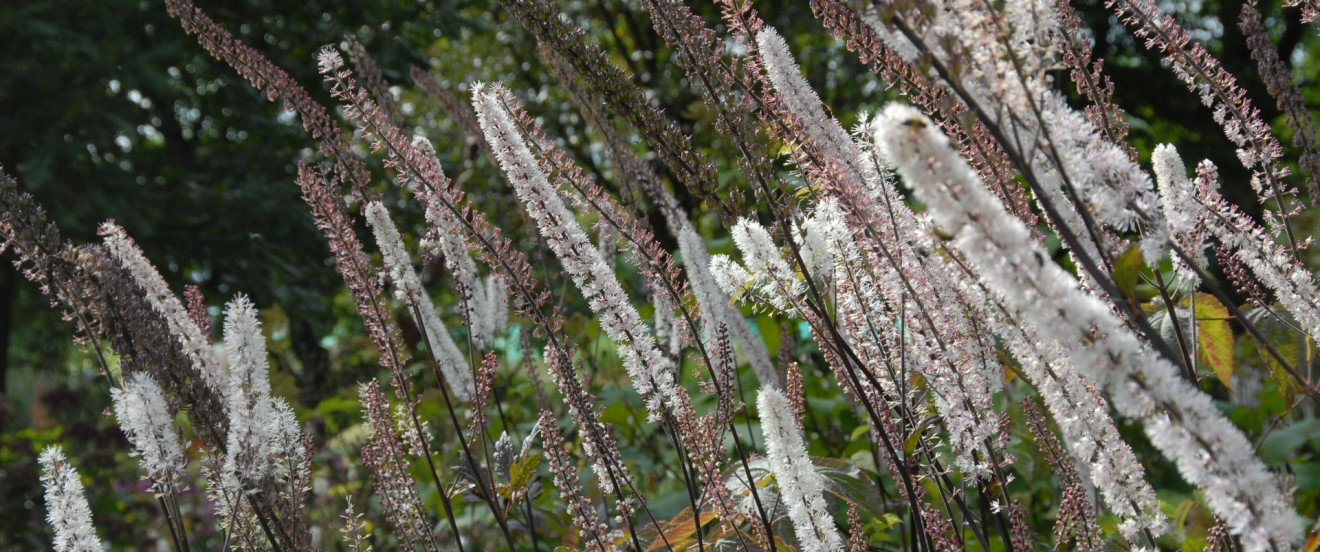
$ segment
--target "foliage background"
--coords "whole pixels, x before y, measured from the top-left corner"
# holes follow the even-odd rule
[[[70,239],[92,242],[97,223],[112,217],[129,231],[178,291],[187,283],[201,287],[213,312],[240,290],[261,306],[272,345],[274,391],[290,400],[320,445],[318,480],[334,496],[363,496],[366,490],[353,453],[353,431],[359,422],[355,384],[380,371],[324,244],[293,184],[295,161],[312,153],[297,122],[208,55],[152,0],[48,0],[0,3],[0,163],[43,203]],[[383,0],[333,1],[218,0],[200,3],[211,16],[287,70],[320,100],[331,103],[315,72],[314,51],[351,33],[364,43],[398,91],[416,125],[434,140],[447,172],[512,236],[527,224],[498,172],[452,124],[412,86],[407,70],[419,64],[455,83],[498,80],[523,97],[532,113],[588,170],[617,186],[579,115],[540,63],[532,40],[492,2]],[[37,449],[61,440],[89,480],[96,522],[106,539],[117,547],[142,543],[139,528],[156,517],[155,503],[140,491],[124,439],[104,412],[110,401],[103,381],[72,341],[71,328],[0,254],[0,548],[41,550],[49,541],[35,463]],[[1133,127],[1132,143],[1146,156],[1157,142],[1175,142],[1187,160],[1234,158],[1232,149],[1201,104],[1093,0],[1079,4]],[[637,6],[627,1],[560,2],[567,14],[635,75],[732,180],[738,170],[712,130],[710,118]],[[761,15],[784,35],[814,86],[846,127],[894,95],[823,30],[801,1],[758,2]],[[1280,120],[1235,25],[1240,0],[1178,0],[1163,3],[1236,75],[1270,122]],[[845,459],[862,452],[848,405],[818,374],[808,378],[812,454]],[[1274,1],[1259,6],[1286,62],[1290,63],[1311,108],[1320,104],[1317,33]],[[639,462],[639,473],[661,473],[663,447],[634,415],[637,401],[621,378],[601,392],[607,419],[621,427],[625,458]],[[1320,465],[1309,461],[1320,446],[1320,427],[1303,422],[1268,438],[1261,454],[1272,465],[1291,459],[1303,489],[1299,509],[1314,516]],[[514,345],[516,333],[505,339],[500,384],[512,420],[533,420],[531,392]],[[1217,388],[1239,424],[1258,431],[1287,407],[1285,394],[1267,384],[1258,397],[1234,397]],[[788,341],[791,356],[823,366],[805,336],[781,335],[779,322],[762,316],[757,325],[772,352]],[[1226,196],[1253,212],[1255,208],[1245,173],[1236,163],[1222,162]],[[1155,469],[1149,477],[1172,507],[1183,508],[1189,491],[1173,471]],[[727,232],[713,216],[698,220],[714,251],[728,250]],[[567,327],[588,346],[596,337],[591,321],[580,313]],[[1160,462],[1136,430],[1129,433],[1142,458]],[[716,24],[715,7],[699,3],[693,7]],[[417,229],[421,214],[413,211],[400,227]],[[332,518],[342,504],[315,504]],[[680,202],[699,210],[692,197],[679,190]],[[554,280],[550,262],[536,263]],[[432,282],[444,277],[433,269],[426,276]],[[1275,124],[1286,145],[1288,130]]]

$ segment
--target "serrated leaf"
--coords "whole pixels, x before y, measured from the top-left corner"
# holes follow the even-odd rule
[[[1244,315],[1263,335],[1266,341],[1271,344],[1281,357],[1294,366],[1305,366],[1307,361],[1304,343],[1309,343],[1308,339],[1300,335],[1291,327],[1295,322],[1285,309],[1273,308],[1273,314],[1264,309],[1254,308],[1245,311]],[[1256,358],[1262,361],[1276,383],[1284,404],[1292,404],[1294,395],[1300,388],[1297,382],[1269,351],[1253,339],[1240,340],[1242,352],[1247,355],[1247,359]],[[1276,320],[1275,315],[1282,316],[1284,321]]]
[[[663,523],[661,531],[664,538],[657,537],[646,550],[650,552],[669,546],[676,550],[683,550],[689,545],[696,543],[695,533],[698,526],[705,526],[716,519],[713,512],[704,510],[700,512],[700,521],[693,515],[691,507],[686,507],[673,518]]]
[[[1205,293],[1197,292],[1194,302],[1189,297],[1185,302],[1194,304],[1194,311],[1197,336],[1196,352],[1198,361],[1209,367],[1223,385],[1232,390],[1231,377],[1234,371],[1234,337],[1229,322],[1228,309],[1213,296]]]
[[[813,457],[812,460],[816,467],[818,472],[825,477],[827,481],[826,492],[848,503],[856,506],[864,512],[873,515],[879,515],[882,511],[880,498],[874,483],[863,474],[862,470],[850,462],[840,459],[820,457]]]
[[[530,482],[534,477],[542,459],[542,453],[538,451],[531,454],[526,457],[513,462],[510,467],[510,488],[515,492],[525,489]]]
[[[816,471],[826,478],[825,493],[857,507],[863,512],[872,515],[879,515],[883,512],[882,503],[875,485],[858,466],[846,460],[826,457],[812,457],[811,459]],[[766,458],[762,457],[749,461],[748,467],[758,488],[768,487],[773,480]],[[735,497],[744,497],[749,495],[750,491],[741,470],[736,470],[726,478]]]

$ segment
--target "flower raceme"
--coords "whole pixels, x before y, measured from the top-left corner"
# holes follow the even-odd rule
[[[757,396],[757,407],[762,426],[770,468],[782,496],[781,501],[786,507],[796,536],[803,552],[829,552],[842,550],[843,542],[824,500],[825,478],[816,471],[803,441],[802,431],[796,421],[792,419],[793,408],[783,393],[774,387],[763,386]]]
[[[616,342],[621,360],[635,387],[645,400],[652,419],[659,419],[663,411],[679,411],[687,401],[685,394],[675,383],[672,363],[660,350],[652,332],[632,305],[610,266],[605,262],[542,171],[506,109],[501,104],[501,90],[478,86],[474,88],[473,102],[482,128],[497,157],[503,171],[530,216],[537,224],[547,243],[600,319],[603,331]]]
[[[226,375],[208,340],[189,316],[181,301],[169,289],[163,278],[123,228],[111,222],[103,223],[99,230],[109,251],[136,280],[153,309],[164,317],[171,333],[191,360],[195,371],[199,374],[208,387],[220,397],[225,397],[229,388]]]
[[[427,343],[453,392],[462,400],[468,400],[474,391],[474,380],[467,361],[456,345],[440,318],[430,297],[422,286],[398,230],[384,206],[379,202],[370,202],[366,208],[366,217],[375,234],[377,244],[380,248],[389,279],[395,286],[397,295],[418,318],[418,322],[425,332]]]
[[[130,375],[125,381],[123,387],[111,390],[115,416],[119,425],[133,446],[135,455],[152,484],[153,492],[162,494],[179,484],[186,463],[174,424],[174,416],[169,412],[159,384],[149,373],[140,372]]]
[[[1296,260],[1288,249],[1275,243],[1269,232],[1227,201],[1218,191],[1217,171],[1210,161],[1203,162],[1194,180],[1187,177],[1186,168],[1173,145],[1162,145],[1157,147],[1152,160],[1161,179],[1161,191],[1167,189],[1165,210],[1178,209],[1184,222],[1185,250],[1200,264],[1205,262],[1203,248],[1209,234],[1218,239],[1236,259],[1248,267],[1259,281],[1272,291],[1279,302],[1297,321],[1302,330],[1313,339],[1320,339],[1320,284],[1310,272]],[[1175,265],[1181,264],[1181,260],[1175,256]]]
[[[48,521],[55,532],[53,546],[55,552],[102,552],[103,546],[92,523],[91,513],[78,472],[68,461],[60,447],[51,445],[43,451],[39,459],[42,473],[41,480],[44,487]]]

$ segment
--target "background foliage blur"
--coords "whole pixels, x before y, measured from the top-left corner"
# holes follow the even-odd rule
[[[272,346],[272,381],[315,432],[322,455],[344,473],[320,478],[328,484],[351,482],[351,444],[348,430],[358,423],[355,383],[378,375],[371,349],[294,182],[294,161],[314,154],[298,122],[205,53],[153,0],[43,0],[0,3],[0,163],[45,206],[69,239],[92,242],[97,223],[112,217],[130,232],[175,288],[199,285],[214,313],[239,290],[261,307]],[[407,73],[413,65],[429,68],[463,90],[471,80],[501,81],[523,97],[532,112],[591,173],[611,176],[582,119],[538,59],[532,39],[490,2],[381,0],[282,2],[270,0],[220,0],[198,2],[216,20],[283,67],[320,100],[331,103],[315,71],[314,52],[351,34],[365,45],[396,89],[409,120],[433,139],[448,173],[511,235],[526,224],[507,187],[473,144],[415,89]],[[36,451],[49,442],[64,441],[78,467],[96,483],[88,490],[105,540],[123,547],[147,537],[132,531],[156,516],[154,501],[140,492],[124,438],[107,415],[108,393],[55,309],[0,257],[0,549],[44,548],[49,542],[35,463]],[[1132,122],[1134,145],[1146,156],[1157,142],[1175,142],[1187,160],[1234,158],[1233,150],[1203,107],[1093,0],[1082,0],[1078,7],[1095,33],[1096,49]],[[711,119],[637,6],[617,0],[577,1],[560,5],[640,81],[729,176],[738,171],[711,129]],[[811,82],[846,127],[894,95],[824,31],[801,1],[767,1],[757,5],[763,17],[786,37]],[[1236,22],[1241,0],[1176,0],[1164,3],[1236,75],[1270,122],[1280,118],[1257,75]],[[1286,62],[1290,63],[1311,108],[1320,105],[1316,33],[1273,0],[1259,6]],[[848,405],[817,381],[821,396],[810,403],[827,428],[848,443]],[[1298,424],[1266,457],[1316,453],[1314,424]],[[1236,163],[1220,163],[1228,197],[1253,210],[1244,172]],[[514,369],[516,355],[504,355],[501,388],[512,397],[532,394]],[[1256,402],[1234,421],[1257,427],[1284,406]],[[607,416],[628,428],[626,401],[606,390]],[[727,250],[726,231],[710,216],[702,227],[714,250]],[[757,324],[772,351],[782,342],[777,321],[764,319]],[[1182,485],[1172,472],[1150,474],[1157,488]],[[800,339],[792,352],[809,362],[815,347]],[[717,24],[713,6],[698,3],[693,8]],[[593,334],[588,320],[571,320],[585,338]],[[421,215],[415,211],[400,227],[416,228]],[[629,446],[646,446],[646,436],[622,440]],[[816,453],[847,457],[847,448]],[[1278,123],[1275,129],[1288,144],[1288,130]],[[693,199],[679,191],[680,200],[695,208]],[[530,410],[512,419],[534,420]]]

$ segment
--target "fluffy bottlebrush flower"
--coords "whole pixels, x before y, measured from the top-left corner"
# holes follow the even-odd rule
[[[234,476],[243,489],[250,489],[268,477],[286,477],[296,470],[302,459],[301,430],[291,408],[283,400],[270,395],[266,347],[256,307],[244,296],[240,295],[227,305],[224,326],[225,349],[227,353],[229,378],[228,402],[229,430],[225,455],[224,476]]]
[[[675,231],[680,253],[703,319],[703,333],[710,333],[708,329],[724,323],[749,359],[753,371],[761,382],[775,382],[778,377],[763,343],[753,334],[747,321],[733,304],[711,271],[711,258],[700,235],[682,213],[666,214],[667,220],[680,220],[671,224]]]
[[[1066,346],[1076,366],[1107,386],[1118,412],[1142,422],[1152,444],[1176,465],[1184,478],[1204,491],[1207,504],[1242,540],[1245,548],[1252,551],[1289,546],[1301,536],[1301,527],[1277,481],[1255,456],[1253,447],[1240,430],[1218,411],[1208,396],[1187,382],[1170,360],[1152,352],[1116,316],[1105,302],[1080,290],[1076,281],[1054,263],[1025,226],[1009,215],[927,119],[913,108],[894,104],[885,109],[881,143],[916,196],[928,206],[937,223],[954,234],[951,241],[1020,323],[1033,325],[1041,338]]]
[[[41,480],[44,488],[48,522],[54,531],[53,549],[57,552],[101,552],[104,546],[95,533],[90,510],[78,472],[68,461],[59,447],[50,445],[40,454]]]
[[[959,273],[966,292],[980,308],[980,320],[989,331],[999,337],[1017,362],[1019,372],[1035,387],[1058,426],[1073,459],[1087,466],[1091,482],[1111,511],[1122,519],[1125,526],[1162,533],[1167,524],[1152,487],[1145,479],[1145,470],[1128,443],[1124,441],[1109,413],[1109,405],[1093,384],[1079,372],[1060,345],[1039,339],[1034,329],[1008,317],[1006,308],[971,274],[964,273],[960,265]]]
[[[1200,280],[1196,268],[1205,269],[1208,262],[1204,253],[1207,237],[1207,230],[1201,219],[1201,209],[1195,204],[1194,187],[1186,173],[1186,168],[1176,150],[1171,145],[1163,144],[1155,147],[1151,161],[1161,195],[1161,205],[1168,224],[1170,239],[1192,258],[1194,266],[1188,266],[1181,256],[1175,253],[1172,258],[1177,279],[1189,288],[1196,288]]]
[[[265,344],[253,305],[242,295],[227,306],[224,327],[225,348],[229,362],[227,411],[229,418],[229,428],[223,475],[231,480],[226,483],[252,489],[269,474],[272,434],[269,422],[274,414],[271,403]],[[230,489],[229,495],[237,494],[240,489]]]
[[[170,414],[159,385],[148,373],[140,372],[133,374],[126,379],[122,388],[111,389],[115,415],[118,424],[134,448],[132,455],[137,457],[148,478],[152,481],[152,489],[158,496],[179,489],[181,475],[187,465],[174,423],[174,416]]]
[[[644,194],[660,211],[670,232],[674,236],[693,295],[697,301],[703,339],[708,341],[715,327],[724,323],[741,347],[759,381],[775,381],[777,376],[763,343],[755,336],[746,320],[721,289],[710,272],[710,255],[698,231],[652,166],[635,151],[632,144],[615,128],[613,120],[606,114],[599,91],[587,85],[570,66],[554,53],[546,56],[551,69],[568,89],[588,121],[602,135],[611,155],[612,161],[623,176],[624,182],[635,182]],[[645,7],[659,18],[672,18],[676,11],[687,12],[681,2],[648,2]],[[687,33],[699,20],[688,21],[692,24],[675,27],[657,21],[657,29],[667,41],[671,39],[670,31]],[[739,135],[755,135],[755,129],[750,127],[741,130]],[[753,122],[745,116],[736,116],[735,121]],[[725,117],[716,122],[721,129],[725,129]],[[769,157],[754,156],[769,166]],[[689,68],[684,62],[688,57],[680,55],[680,65]],[[700,55],[699,60],[710,61],[710,55]],[[689,40],[684,42],[692,49],[694,43]],[[745,112],[747,106],[739,105]]]
[[[165,320],[171,333],[191,360],[194,368],[211,390],[221,397],[226,397],[228,389],[227,379],[209,340],[192,320],[182,303],[171,291],[159,273],[124,230],[112,222],[106,222],[98,229],[108,250],[135,279],[151,305]]]
[[[543,174],[553,175],[552,182],[560,192],[571,198],[576,209],[596,214],[597,248],[606,265],[613,266],[616,247],[625,252],[632,265],[638,268],[647,288],[677,308],[682,321],[691,321],[688,305],[692,302],[687,285],[676,266],[672,255],[660,245],[638,214],[630,212],[616,202],[610,194],[600,187],[560,148],[543,134],[540,127],[525,111],[517,100],[508,91],[496,86],[494,93],[526,144],[532,149]]]
[[[806,288],[802,280],[783,257],[768,230],[757,221],[743,217],[736,223],[731,232],[733,239],[743,258],[743,265],[738,264],[725,255],[715,255],[711,260],[711,271],[717,284],[730,298],[739,299],[749,291],[761,302],[777,310],[790,312],[799,311]]]
[[[824,476],[817,472],[806,450],[798,423],[791,416],[793,409],[787,398],[775,388],[763,386],[758,394],[757,406],[770,467],[781,495],[781,503],[786,507],[801,549],[805,552],[827,552],[843,550],[843,540],[827,508],[823,494],[826,483]]]
[[[701,314],[703,338],[709,339],[714,328],[723,322],[740,346],[761,382],[777,382],[778,377],[767,352],[742,315],[729,301],[709,271],[710,255],[691,222],[655,172],[618,133],[602,107],[612,99],[588,80],[577,78],[578,73],[554,53],[548,63],[570,91],[588,119],[602,134],[625,181],[637,181],[649,200],[658,207],[677,242]],[[749,95],[734,92],[735,82],[751,83],[749,72],[740,59],[724,57],[725,41],[682,2],[644,2],[657,33],[674,49],[675,59],[704,100],[718,115],[714,124],[719,133],[738,143],[746,143],[757,138],[757,121],[753,114],[755,99]],[[753,149],[742,148],[740,164],[747,175],[773,175],[773,159]],[[717,195],[705,195],[701,189],[690,187],[718,212],[724,207]]]
[[[400,235],[384,205],[379,202],[369,202],[366,208],[366,218],[374,233],[383,258],[389,279],[395,285],[397,297],[407,305],[425,332],[428,347],[442,371],[450,387],[459,399],[465,401],[469,399],[474,389],[472,375],[467,362],[440,319],[428,294],[422,287]]]
[[[824,110],[820,99],[801,76],[798,65],[792,57],[784,40],[773,28],[765,27],[755,37],[763,67],[775,90],[784,103],[783,107],[795,115],[807,138],[813,142],[826,157],[843,164],[850,171],[874,171],[871,166],[860,163],[857,148],[846,130]],[[866,178],[866,174],[855,174],[857,178]]]
[[[619,356],[636,389],[646,402],[652,420],[657,420],[665,410],[680,411],[687,402],[686,393],[675,383],[673,363],[660,352],[652,332],[632,305],[612,269],[606,264],[546,177],[501,103],[498,92],[489,92],[478,86],[474,93],[474,106],[487,139],[495,151],[502,169],[531,217],[541,229],[541,233],[569,276],[588,301],[593,312],[600,318],[603,331],[617,343]]]

